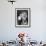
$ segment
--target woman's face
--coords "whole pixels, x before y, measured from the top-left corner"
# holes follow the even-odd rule
[[[24,20],[26,20],[27,16],[27,13],[26,12],[22,12],[21,14],[21,18]]]

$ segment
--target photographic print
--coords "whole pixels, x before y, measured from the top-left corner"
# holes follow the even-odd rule
[[[30,22],[31,13],[30,15],[31,11],[30,13],[30,8],[16,8],[15,11],[15,26],[18,27],[30,27],[31,21]]]

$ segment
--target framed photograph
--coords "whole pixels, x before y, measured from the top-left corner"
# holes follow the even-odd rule
[[[15,8],[15,26],[18,27],[30,27],[31,25],[31,12],[30,8]]]

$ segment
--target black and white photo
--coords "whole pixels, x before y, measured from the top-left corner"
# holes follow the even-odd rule
[[[30,15],[31,17],[30,12],[30,8],[16,8],[15,11],[16,12],[15,15],[15,22],[17,27],[29,27],[30,25]]]

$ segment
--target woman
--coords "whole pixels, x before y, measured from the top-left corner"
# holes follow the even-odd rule
[[[18,25],[27,25],[28,23],[28,16],[27,12],[23,11],[18,17]]]

